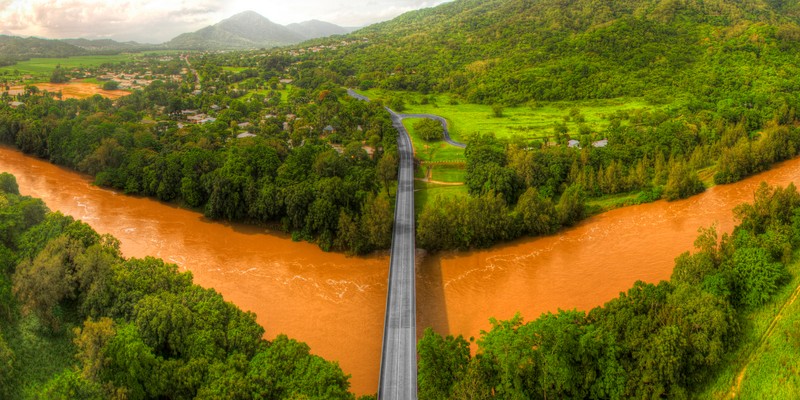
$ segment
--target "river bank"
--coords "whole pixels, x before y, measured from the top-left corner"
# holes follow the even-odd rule
[[[353,390],[360,394],[376,392],[389,262],[386,251],[367,257],[347,257],[337,253],[324,253],[314,244],[293,241],[284,235],[249,226],[212,222],[197,213],[152,200],[131,197],[91,185],[91,179],[5,147],[0,147],[0,171],[16,174],[22,193],[42,198],[51,208],[84,220],[101,233],[111,233],[120,239],[125,257],[152,255],[166,259],[193,273],[198,284],[214,288],[243,309],[256,312],[270,339],[281,332],[308,343],[314,353],[338,362],[352,376]],[[489,318],[508,319],[519,311],[529,321],[544,312],[576,308],[586,310],[604,303],[630,287],[637,280],[653,282],[670,277],[674,258],[691,248],[698,229],[716,223],[720,232],[728,232],[734,225],[732,208],[750,199],[760,181],[783,186],[800,179],[800,158],[776,165],[773,169],[731,185],[719,185],[689,199],[669,203],[664,201],[621,208],[597,215],[554,236],[522,239],[485,250],[465,252],[444,252],[432,255],[417,251],[417,317],[418,335],[429,325],[442,334],[462,334],[468,338],[490,328]]]

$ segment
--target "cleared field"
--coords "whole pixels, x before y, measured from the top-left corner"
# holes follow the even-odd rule
[[[130,94],[130,92],[123,90],[105,90],[97,83],[82,81],[72,81],[72,82],[60,84],[48,83],[41,83],[33,84],[41,91],[47,91],[53,93],[62,92],[62,99],[82,99],[90,97],[96,94],[112,99],[116,99]],[[12,86],[8,92],[11,95],[19,94],[25,92],[25,86],[20,85],[18,86]]]
[[[228,66],[224,66],[222,67],[223,71],[233,72],[236,73],[244,71],[251,68],[247,67],[238,67]]]
[[[53,70],[59,65],[67,69],[79,67],[95,67],[107,63],[113,63],[126,62],[132,60],[135,56],[132,54],[121,54],[119,55],[89,56],[83,56],[64,58],[33,58],[27,61],[23,61],[11,66],[0,67],[0,79],[6,77],[11,78],[28,75],[34,76],[34,80],[42,79],[44,77],[49,78]]]
[[[460,141],[467,141],[469,135],[492,133],[501,138],[517,137],[526,140],[544,139],[553,136],[555,124],[566,124],[570,135],[577,135],[582,125],[586,126],[590,132],[601,132],[609,125],[609,117],[619,112],[628,113],[638,110],[653,110],[668,106],[652,106],[640,98],[624,98],[567,102],[541,102],[526,106],[502,108],[502,117],[496,117],[492,105],[460,104],[448,95],[425,95],[407,92],[394,92],[375,89],[358,92],[372,99],[381,100],[388,104],[390,99],[401,97],[405,105],[404,113],[425,113],[439,115],[447,119],[453,139]]]

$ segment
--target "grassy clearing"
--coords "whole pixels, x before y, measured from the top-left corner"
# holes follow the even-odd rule
[[[605,196],[598,198],[587,199],[587,207],[593,211],[592,214],[599,214],[614,209],[636,204],[638,203],[641,192],[638,191],[634,192]]]
[[[420,181],[415,181],[415,213],[418,217],[421,212],[425,207],[425,205],[437,197],[442,196],[447,196],[468,197],[468,190],[466,186],[462,185],[444,185],[431,183]]]
[[[120,54],[118,55],[88,56],[83,56],[64,58],[33,58],[27,61],[23,61],[11,66],[0,67],[0,78],[5,77],[14,77],[28,75],[34,76],[33,82],[45,78],[49,78],[56,66],[60,65],[64,68],[89,67],[95,67],[107,63],[117,63],[131,61],[135,56],[131,54]]]
[[[425,113],[439,115],[447,119],[453,139],[465,142],[469,135],[493,133],[500,138],[509,138],[516,137],[525,140],[544,139],[553,135],[553,125],[566,123],[570,134],[577,134],[581,125],[586,125],[591,132],[602,132],[609,124],[608,117],[620,111],[629,112],[636,110],[652,110],[669,106],[653,106],[640,98],[624,98],[566,102],[541,102],[525,106],[503,108],[503,117],[496,117],[491,105],[460,104],[448,95],[433,95],[425,96],[417,93],[384,91],[379,89],[358,92],[372,99],[378,99],[388,103],[389,99],[398,96],[404,100],[406,108],[402,113]],[[581,117],[577,118],[569,116],[572,109],[579,110]]]
[[[455,183],[457,182],[461,183],[465,182],[466,175],[465,164],[441,164],[437,165],[432,165],[431,180],[435,181]]]
[[[800,301],[795,301],[784,310],[783,316],[776,325],[774,329],[753,357],[743,376],[738,394],[740,399],[800,399],[800,354]]]
[[[8,393],[9,398],[28,399],[35,398],[36,392],[46,382],[56,374],[76,364],[74,356],[75,348],[72,342],[73,337],[72,330],[76,323],[66,323],[62,330],[56,333],[51,333],[48,328],[43,327],[39,320],[33,315],[20,318],[2,329],[4,337],[15,356],[15,373],[11,387],[16,389],[16,392]]]
[[[744,371],[743,379],[738,387],[739,399],[783,399],[800,398],[800,358],[796,356],[800,351],[800,299],[788,305],[796,289],[800,284],[800,260],[795,256],[795,261],[787,266],[792,278],[776,295],[770,303],[754,311],[748,312],[740,318],[741,331],[738,347],[726,355],[719,370],[715,371],[711,380],[693,397],[700,399],[730,399],[737,386],[737,380],[741,372]],[[768,333],[770,326],[779,313],[783,313],[772,331]]]
[[[224,66],[221,68],[225,71],[237,73],[244,71],[250,68],[246,67],[236,67],[228,66]]]
[[[448,162],[452,161],[459,162],[465,162],[464,149],[452,146],[442,140],[434,142],[426,142],[415,132],[413,124],[421,119],[416,118],[410,118],[402,120],[410,135],[415,153],[415,157],[420,160],[426,162]]]

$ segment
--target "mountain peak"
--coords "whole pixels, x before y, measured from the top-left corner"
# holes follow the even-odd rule
[[[167,43],[167,47],[182,49],[248,49],[296,44],[305,40],[337,34],[347,33],[351,30],[333,24],[317,20],[307,21],[301,24],[292,24],[288,26],[283,26],[273,22],[255,11],[247,10],[234,15],[215,24],[191,33],[185,33],[173,39]]]
[[[236,14],[220,22],[220,24],[228,22],[241,22],[264,21],[271,22],[270,20],[262,15],[255,11],[247,10]]]

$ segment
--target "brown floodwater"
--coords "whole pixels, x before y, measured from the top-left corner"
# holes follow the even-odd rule
[[[389,260],[386,252],[359,258],[323,252],[313,244],[291,241],[287,236],[253,227],[207,221],[201,214],[144,198],[132,197],[92,186],[89,178],[0,146],[0,170],[16,175],[22,193],[42,198],[50,208],[83,220],[102,233],[110,233],[119,238],[126,257],[159,256],[193,273],[197,284],[215,289],[241,308],[256,312],[269,340],[281,332],[309,344],[313,353],[339,362],[345,372],[352,374],[352,388],[357,394],[374,393],[377,387]],[[418,250],[417,303],[419,332],[428,325],[442,333],[479,337],[480,331],[490,329],[489,318],[508,319],[518,311],[529,321],[544,312],[575,308],[587,310],[602,304],[628,289],[637,280],[656,282],[670,277],[674,258],[691,247],[698,229],[716,223],[720,232],[729,232],[734,225],[732,210],[735,205],[752,200],[753,192],[761,181],[783,185],[800,180],[800,158],[778,165],[773,170],[735,184],[715,187],[691,199],[669,203],[663,201],[611,211],[589,219],[575,227],[550,237],[520,240],[483,251],[445,252],[431,257]]]

